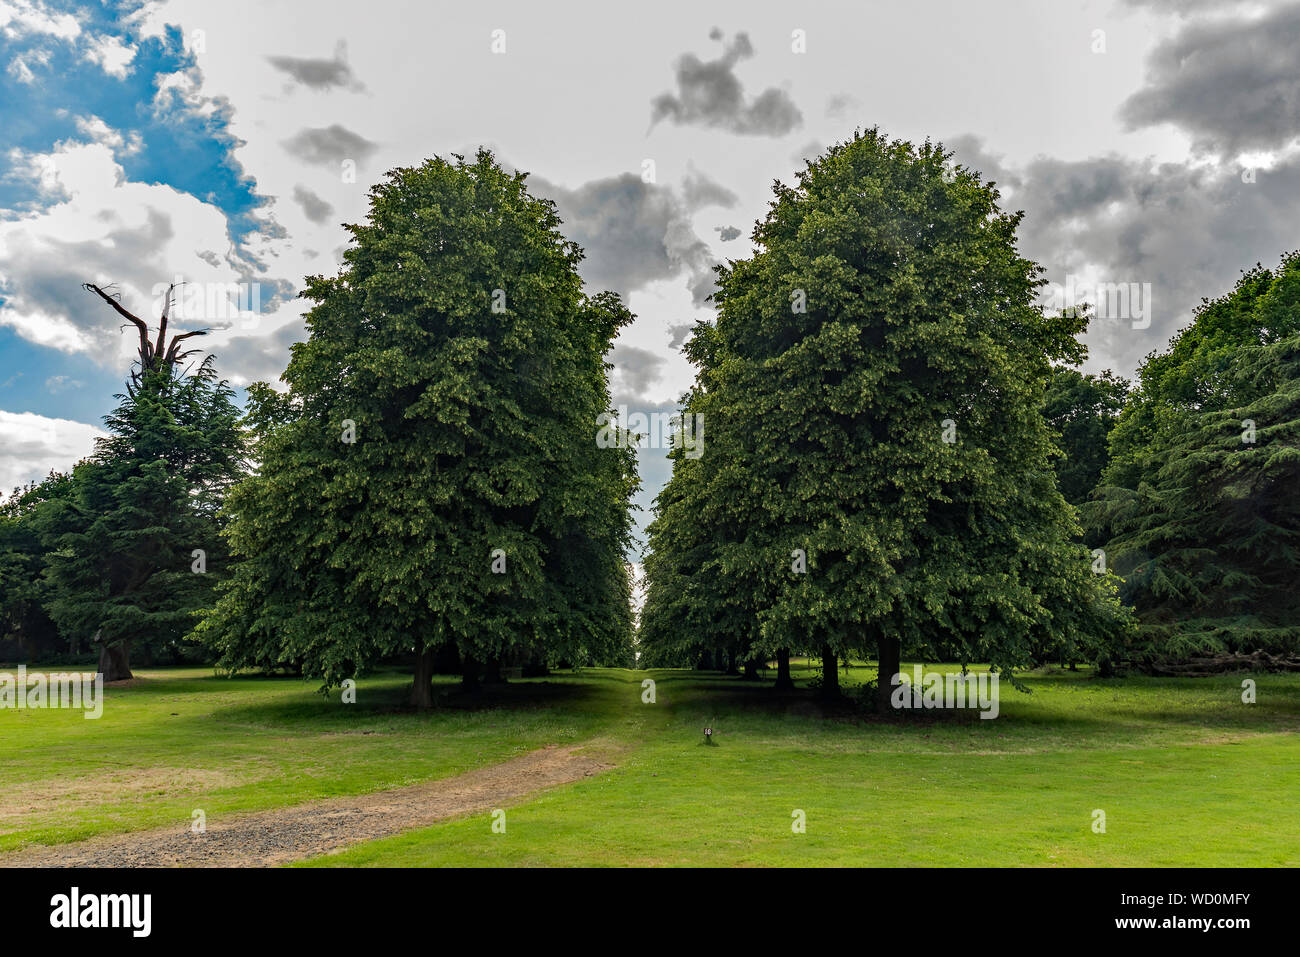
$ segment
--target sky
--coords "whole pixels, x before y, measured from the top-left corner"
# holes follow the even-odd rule
[[[1085,370],[1128,374],[1190,320],[1199,301],[1226,293],[1243,270],[1300,246],[1300,4],[1222,0],[914,0],[910,2],[510,3],[176,0],[87,3],[0,0],[0,491],[69,467],[89,452],[133,359],[132,333],[80,284],[110,285],[130,311],[156,319],[163,285],[183,281],[178,329],[209,328],[202,344],[231,383],[278,382],[293,342],[304,339],[303,277],[336,271],[348,237],[342,224],[364,220],[368,188],[392,168],[487,146],[503,164],[528,172],[531,190],[556,201],[567,234],[585,248],[584,282],[622,294],[637,317],[612,350],[614,402],[632,412],[671,412],[694,372],[679,350],[693,323],[710,317],[713,265],[752,254],[751,229],[766,211],[774,179],[790,183],[805,161],[858,130],[877,126],[892,137],[943,142],[958,163],[997,183],[1005,209],[1023,210],[1020,252],[1044,266],[1048,306],[1110,287],[1132,297],[1099,301]],[[639,451],[641,526],[669,473],[664,447]]]

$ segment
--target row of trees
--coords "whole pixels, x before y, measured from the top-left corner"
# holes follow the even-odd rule
[[[92,640],[103,649],[100,666],[110,680],[128,676],[131,645],[172,658],[194,644],[225,668],[292,669],[334,685],[384,658],[414,659],[413,705],[432,704],[431,676],[439,660],[457,662],[468,685],[512,662],[632,664],[630,584],[625,558],[631,537],[630,499],[637,486],[632,442],[600,447],[593,440],[596,418],[611,407],[605,354],[631,315],[615,294],[586,294],[576,271],[583,251],[562,236],[553,203],[529,195],[522,174],[507,173],[482,151],[472,162],[435,160],[395,171],[372,190],[369,217],[357,227],[338,276],[308,278],[308,341],[294,345],[285,394],[255,383],[243,422],[208,359],[195,370],[182,368],[181,336],[166,339],[166,309],[154,343],[145,324],[102,289],[87,287],[142,331],[138,367],[94,455],[71,472],[16,492],[0,515],[0,616],[31,651],[56,635],[75,652]]]
[[[678,448],[650,530],[638,648],[642,665],[778,663],[778,685],[788,685],[791,653],[821,657],[824,692],[837,694],[839,660],[874,656],[888,677],[904,654],[991,664],[1006,674],[1053,659],[1160,668],[1195,655],[1294,654],[1299,647],[1300,255],[1251,272],[1140,368],[1136,382],[1078,373],[1086,311],[1049,315],[1035,303],[1042,270],[1016,253],[1017,215],[1000,209],[998,192],[935,145],[890,141],[872,129],[832,148],[776,192],[750,258],[719,267],[716,321],[698,323],[685,350],[699,371],[682,409],[708,424],[708,454]],[[86,287],[140,333],[138,362],[92,458],[19,491],[0,507],[0,632],[32,653],[97,647],[107,677],[129,677],[131,648],[152,658],[205,657],[228,669],[291,669],[334,685],[383,659],[413,661],[412,705],[430,706],[434,670],[458,669],[469,686],[510,664],[633,663],[629,573],[635,442],[593,440],[611,403],[605,354],[631,315],[613,293],[587,293],[576,271],[583,251],[563,237],[555,208],[483,153],[394,170],[374,189],[337,276],[308,278],[308,340],[293,347],[284,394],[254,383],[243,419],[209,359],[194,366],[163,312],[157,334],[102,288]]]

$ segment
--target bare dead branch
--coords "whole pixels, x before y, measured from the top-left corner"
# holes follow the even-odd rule
[[[146,323],[128,311],[112,296],[96,285],[89,283],[83,283],[83,288],[96,294],[119,314],[137,327],[140,339],[140,353],[142,361],[147,365],[150,358],[151,349],[148,339],[148,327]]]
[[[201,350],[191,350],[184,353],[178,353],[178,345],[182,341],[193,336],[207,335],[207,330],[196,330],[194,331],[174,336],[164,360],[166,364],[173,365],[185,357]]]
[[[157,341],[153,351],[155,355],[162,355],[164,352],[165,339],[169,316],[169,311],[172,304],[172,293],[175,288],[175,283],[169,285],[165,299],[162,307],[159,327]]]

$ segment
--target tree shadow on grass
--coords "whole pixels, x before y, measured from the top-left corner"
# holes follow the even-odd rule
[[[411,676],[388,670],[364,676],[357,687],[355,703],[344,704],[342,689],[336,687],[321,695],[316,682],[292,677],[259,677],[258,684],[304,692],[263,701],[243,701],[217,707],[209,714],[220,719],[297,729],[308,725],[323,731],[358,729],[390,725],[394,720],[405,723],[435,720],[440,716],[494,713],[510,715],[544,712],[594,715],[600,712],[597,700],[604,690],[586,676],[579,680],[556,677],[537,679],[518,679],[500,684],[485,684],[475,691],[464,691],[455,677],[437,676],[434,681],[434,707],[423,711],[410,707]],[[218,683],[209,689],[219,693],[222,686]]]
[[[517,679],[502,683],[483,684],[475,691],[465,691],[457,682],[450,685],[435,685],[435,708],[474,712],[494,710],[513,711],[561,708],[591,703],[603,693],[603,689],[595,684],[599,677],[583,676],[579,678],[552,677],[533,679]],[[410,713],[410,709],[400,702],[398,709]],[[409,691],[409,684],[403,691]]]
[[[1233,680],[1148,678],[1092,679],[1078,673],[1020,675],[1033,690],[1029,695],[1002,683],[998,718],[983,719],[978,708],[948,709],[903,709],[883,715],[876,714],[866,698],[849,695],[835,700],[822,699],[818,689],[799,686],[789,691],[776,691],[771,681],[749,681],[736,677],[683,671],[662,673],[656,680],[661,682],[660,700],[694,714],[810,718],[850,725],[905,728],[963,727],[997,734],[1040,735],[1047,732],[1064,737],[1098,741],[1123,739],[1127,728],[1173,728],[1255,732],[1295,730],[1300,713],[1300,680],[1288,679],[1271,682],[1268,700],[1249,706],[1238,704],[1239,690]]]

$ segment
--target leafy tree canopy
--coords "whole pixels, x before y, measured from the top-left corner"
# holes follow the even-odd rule
[[[434,646],[453,641],[467,659],[480,661],[514,655],[583,659],[626,654],[631,639],[624,551],[630,536],[627,502],[636,482],[631,448],[596,446],[596,418],[610,406],[604,353],[631,315],[614,294],[585,296],[577,271],[582,251],[563,236],[553,203],[528,194],[524,174],[503,171],[487,151],[472,160],[432,158],[419,167],[397,169],[371,190],[367,221],[348,227],[353,239],[337,277],[310,277],[303,295],[315,304],[307,316],[309,339],[296,345],[286,373],[287,399],[257,389],[250,416],[261,437],[259,474],[234,492],[230,504],[232,545],[242,567],[203,630],[229,668],[300,663],[305,672],[334,685],[381,656],[415,650],[422,661]],[[427,672],[417,671],[413,703],[428,705]]]

